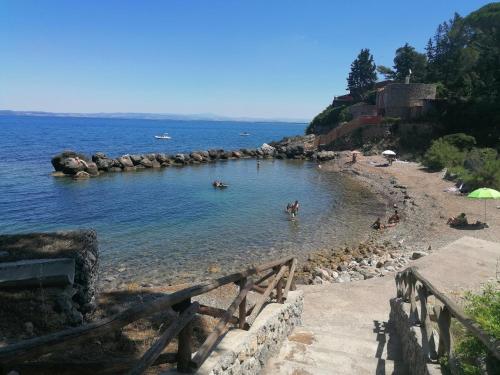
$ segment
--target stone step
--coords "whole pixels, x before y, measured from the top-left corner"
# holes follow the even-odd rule
[[[336,332],[333,334],[329,332],[318,333],[312,334],[308,331],[296,329],[289,338],[290,344],[296,344],[305,345],[295,341],[295,337],[304,337],[304,335],[311,335],[313,342],[310,349],[319,350],[334,350],[345,351],[359,356],[375,358],[391,359],[398,356],[398,352],[399,340],[393,336],[392,338],[382,334],[378,336],[374,334],[369,337],[362,337],[362,335],[356,335],[349,333]]]
[[[352,375],[406,375],[407,371],[402,366],[396,365],[394,361],[390,360],[378,359],[367,360],[366,358],[359,358],[353,357],[346,353],[338,352],[332,352],[331,355],[335,355],[335,358],[330,358],[321,360],[317,358],[313,363],[304,363],[287,359],[276,362],[266,369],[265,375],[277,374],[284,375],[321,375],[325,374]]]

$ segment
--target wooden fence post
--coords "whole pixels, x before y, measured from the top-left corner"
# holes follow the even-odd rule
[[[190,368],[190,364],[192,352],[191,346],[192,326],[192,322],[188,322],[185,326],[180,332],[178,338],[177,368],[178,371],[182,373],[188,373],[192,372]],[[180,314],[190,307],[191,303],[191,299],[189,298],[180,303],[173,306],[174,310],[179,311]]]
[[[238,325],[240,329],[245,329],[246,323],[246,295],[242,300],[239,306],[239,320]],[[247,278],[242,278],[239,283],[239,287],[240,293],[246,286],[247,282]]]

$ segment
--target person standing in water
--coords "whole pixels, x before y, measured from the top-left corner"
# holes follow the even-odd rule
[[[297,199],[292,206],[291,209],[292,218],[293,217],[294,217],[298,215],[299,207],[299,203]]]

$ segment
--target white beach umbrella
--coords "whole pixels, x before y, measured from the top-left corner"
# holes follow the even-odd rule
[[[396,156],[396,153],[394,151],[390,150],[386,150],[382,152],[382,155],[387,156]]]

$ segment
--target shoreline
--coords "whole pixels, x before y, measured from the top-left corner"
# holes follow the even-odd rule
[[[470,236],[490,241],[500,242],[500,219],[493,211],[500,208],[490,201],[489,205],[488,228],[476,230],[466,230],[452,228],[446,225],[447,218],[465,212],[471,222],[485,217],[482,213],[483,203],[444,191],[455,183],[447,181],[442,178],[443,172],[427,172],[419,163],[398,161],[389,167],[380,167],[384,160],[381,156],[359,156],[356,164],[350,164],[350,152],[341,152],[338,160],[332,161],[323,165],[324,171],[336,171],[347,174],[380,196],[388,209],[388,215],[380,220],[385,223],[395,207],[402,219],[396,226],[379,231],[369,228],[368,239],[359,241],[357,245],[352,247],[321,249],[312,253],[299,274],[305,284],[319,284],[360,280],[378,276],[393,275],[400,270],[406,268],[412,260],[417,259],[450,243],[463,236]]]

